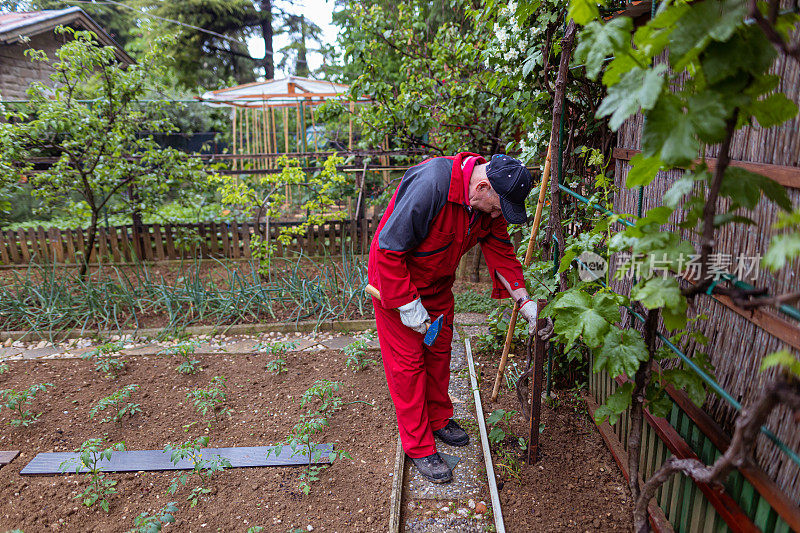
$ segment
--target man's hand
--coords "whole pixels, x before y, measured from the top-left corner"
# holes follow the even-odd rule
[[[526,299],[520,304],[519,313],[529,322],[529,335],[533,335],[535,332],[542,340],[547,340],[553,336],[554,329],[552,319],[547,318],[547,325],[543,328],[537,331],[536,324],[538,317],[537,303],[530,299]]]
[[[418,298],[398,308],[400,315],[401,321],[404,325],[417,332],[422,334],[426,333],[431,321],[429,314],[422,304],[420,298]]]

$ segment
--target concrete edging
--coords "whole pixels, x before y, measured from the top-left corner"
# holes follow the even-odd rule
[[[180,331],[190,335],[216,334],[241,335],[270,332],[286,333],[291,332],[327,331],[348,332],[363,330],[375,326],[374,319],[360,320],[324,321],[319,323],[312,321],[254,324],[210,325],[189,326]],[[0,331],[0,343],[10,338],[14,341],[23,340],[37,340],[50,339],[50,333],[54,340],[116,335],[129,335],[147,338],[154,338],[165,330],[161,328],[142,328],[126,330],[104,330],[100,331],[88,330],[83,332],[74,329],[67,331],[54,333],[50,330],[41,330],[33,332],[25,331]]]

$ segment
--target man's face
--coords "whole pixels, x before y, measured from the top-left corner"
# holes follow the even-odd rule
[[[490,214],[491,218],[496,218],[502,215],[499,196],[492,188],[488,181],[481,181],[476,187],[469,200],[470,206],[478,210]]]

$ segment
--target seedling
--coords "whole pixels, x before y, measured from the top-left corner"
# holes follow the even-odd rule
[[[314,401],[318,401],[320,405],[318,409],[318,414],[325,415],[340,408],[342,404],[342,399],[334,395],[340,389],[340,382],[332,382],[329,380],[316,380],[311,387],[304,392],[301,398],[301,408]]]
[[[323,417],[316,417],[312,415],[302,415],[299,423],[295,425],[292,431],[287,437],[285,443],[270,447],[267,451],[267,458],[272,454],[279,456],[284,445],[289,446],[292,450],[292,457],[302,453],[309,457],[309,465],[300,475],[298,489],[307,495],[312,491],[312,484],[320,479],[320,472],[327,468],[330,464],[311,464],[320,460],[322,452],[317,443],[312,440],[314,434],[318,433],[328,425],[327,419]],[[337,459],[352,457],[344,450],[335,450],[329,453],[329,459],[332,464]]]
[[[156,533],[162,530],[163,526],[169,523],[174,523],[175,519],[173,515],[179,510],[175,502],[168,502],[166,505],[152,515],[150,515],[146,512],[142,513],[134,519],[134,528],[130,529],[127,533]]]
[[[367,331],[358,336],[352,343],[344,347],[344,352],[347,356],[346,367],[356,372],[367,368],[372,364],[377,362],[373,359],[368,359],[365,357],[369,346],[369,343],[374,337],[371,331]]]
[[[94,360],[95,364],[95,371],[104,372],[108,378],[115,379],[118,375],[125,365],[124,361],[121,356],[120,351],[125,344],[121,341],[116,341],[102,344],[93,350],[81,354],[80,358],[91,361]]]
[[[196,348],[200,345],[197,341],[185,341],[165,349],[159,352],[158,355],[169,355],[174,356],[176,355],[183,358],[183,362],[175,369],[179,372],[186,374],[193,374],[203,369],[199,365],[201,361],[193,359]]]
[[[196,388],[187,393],[187,399],[192,401],[196,409],[205,417],[210,411],[215,421],[222,415],[232,416],[231,410],[224,405],[227,399],[226,388],[226,379],[222,376],[214,376],[207,388]],[[209,420],[207,425],[211,426],[211,420]]]
[[[285,356],[288,352],[297,348],[297,344],[293,342],[285,342],[263,343],[259,342],[254,346],[254,350],[263,353],[279,356]]]
[[[182,472],[173,479],[168,489],[169,494],[174,494],[180,486],[185,486],[192,475],[196,475],[200,481],[200,486],[194,488],[187,498],[192,508],[196,506],[202,496],[208,493],[212,490],[206,486],[212,477],[226,468],[230,468],[231,464],[229,460],[220,456],[215,456],[210,459],[202,459],[201,448],[207,447],[210,440],[208,436],[204,436],[188,441],[175,447],[166,444],[164,451],[170,454],[170,461],[177,465],[182,459],[190,459],[193,465],[192,470]]]
[[[93,420],[99,413],[107,409],[116,410],[114,414],[109,416],[99,421],[102,423],[113,421],[121,421],[124,416],[132,416],[138,412],[141,412],[140,404],[130,403],[125,404],[133,392],[139,389],[138,384],[130,384],[98,401],[97,405],[92,408],[89,413],[89,418]]]
[[[496,445],[502,443],[505,439],[507,435],[506,431],[502,428],[505,424],[508,430],[508,434],[512,433],[510,429],[510,421],[517,413],[517,411],[500,409],[496,409],[489,416],[486,421],[492,428],[488,435],[488,438],[491,443]]]
[[[107,498],[117,492],[115,488],[117,481],[106,478],[99,464],[102,460],[109,460],[113,451],[121,451],[125,449],[124,442],[115,443],[103,449],[104,437],[86,440],[77,451],[80,455],[78,459],[73,458],[61,463],[59,467],[61,471],[70,470],[74,465],[76,474],[83,468],[87,470],[86,475],[89,479],[89,485],[83,492],[74,498],[82,500],[83,505],[90,507],[97,502],[105,512],[109,512],[109,503]]]
[[[4,374],[9,371],[10,368],[9,365],[2,363],[0,363],[0,375]]]
[[[42,413],[34,414],[29,410],[26,410],[26,406],[30,405],[33,400],[38,393],[46,390],[47,387],[53,387],[53,383],[46,383],[42,384],[36,384],[24,390],[6,389],[0,391],[0,411],[4,406],[13,412],[15,417],[8,423],[15,427],[23,426],[28,427],[38,419]]]
[[[286,363],[285,359],[279,357],[275,359],[270,361],[265,364],[265,369],[272,374],[277,375],[281,373],[286,371]]]

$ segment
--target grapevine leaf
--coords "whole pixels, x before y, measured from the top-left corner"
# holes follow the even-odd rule
[[[675,181],[668,191],[663,195],[663,204],[672,208],[677,208],[683,196],[692,192],[694,188],[694,180],[690,177],[685,176]]]
[[[754,209],[759,202],[762,192],[772,201],[785,211],[791,211],[792,204],[784,187],[771,179],[760,174],[754,173],[740,167],[728,166],[725,171],[725,175],[721,185],[720,194],[732,199],[735,204],[740,205],[748,209]]]
[[[646,157],[639,153],[632,157],[630,161],[631,168],[628,173],[626,181],[626,186],[630,188],[637,186],[644,186],[650,184],[656,176],[662,166],[662,162],[656,157]]]
[[[676,71],[680,71],[696,58],[699,54],[712,40],[723,42],[728,40],[742,23],[746,13],[746,3],[738,0],[709,0],[693,4],[690,11],[676,21],[676,26],[670,37],[670,62]]]
[[[700,139],[708,143],[718,143],[724,140],[726,132],[726,121],[729,114],[722,100],[721,95],[713,91],[707,90],[695,95],[690,96],[688,100],[688,115],[696,132]]]
[[[683,369],[671,369],[664,371],[663,376],[664,381],[671,383],[679,390],[684,390],[695,405],[701,406],[705,402],[706,392],[704,382],[695,372]]]
[[[650,413],[657,417],[667,417],[671,411],[673,406],[673,403],[666,390],[658,384],[652,381],[648,386],[646,392],[647,404],[647,408]]]
[[[632,398],[633,384],[629,382],[619,387],[615,393],[606,398],[606,402],[597,409],[594,414],[595,423],[601,424],[607,417],[609,424],[613,425],[618,421],[620,416],[631,404]]]
[[[580,337],[589,346],[593,348],[598,347],[602,342],[612,323],[620,320],[619,302],[616,297],[608,293],[598,293],[592,296],[578,289],[573,289],[562,293],[560,298],[543,309],[542,316],[553,316],[555,333],[570,346]]]
[[[635,286],[632,291],[631,296],[634,299],[640,301],[647,309],[668,308],[685,311],[686,309],[686,303],[685,299],[681,294],[677,280],[673,278],[651,278]]]
[[[647,115],[647,121],[643,130],[642,139],[642,153],[647,156],[658,156],[667,165],[682,166],[688,165],[697,155],[699,148],[699,144],[695,137],[695,131],[692,118],[685,113],[683,104],[679,98],[671,94],[664,94],[659,98],[657,103]]]
[[[773,93],[764,99],[756,101],[747,108],[756,119],[761,127],[766,129],[780,124],[795,117],[798,112],[798,108],[796,104],[782,93]]]
[[[596,116],[600,118],[610,115],[609,126],[613,131],[617,130],[626,119],[641,109],[646,110],[651,110],[658,100],[661,93],[663,82],[662,74],[666,69],[666,65],[658,65],[653,68],[645,70],[639,67],[634,68],[622,75],[618,83],[610,87],[606,96],[599,107]]]
[[[800,234],[785,234],[773,236],[771,239],[769,248],[762,259],[762,264],[774,272],[784,267],[789,262],[796,258],[800,257]]]
[[[606,23],[593,20],[587,24],[581,33],[580,40],[575,53],[575,59],[584,63],[587,76],[592,80],[596,79],[607,56],[614,55],[615,50],[625,47],[630,48],[629,40],[632,27],[632,20],[628,17],[617,17]]]
[[[633,376],[638,368],[640,362],[648,360],[648,352],[645,344],[641,336],[637,331],[629,329],[623,330],[615,326],[611,326],[610,331],[606,334],[603,344],[595,351],[594,372],[599,372],[604,369],[613,377],[621,375]]]
[[[571,0],[567,16],[568,19],[573,19],[577,25],[585,25],[591,21],[599,17],[599,12],[597,4],[594,0]]]
[[[796,376],[800,376],[800,361],[786,349],[781,350],[767,355],[762,361],[760,368],[761,372],[776,366],[779,366],[796,375]]]

